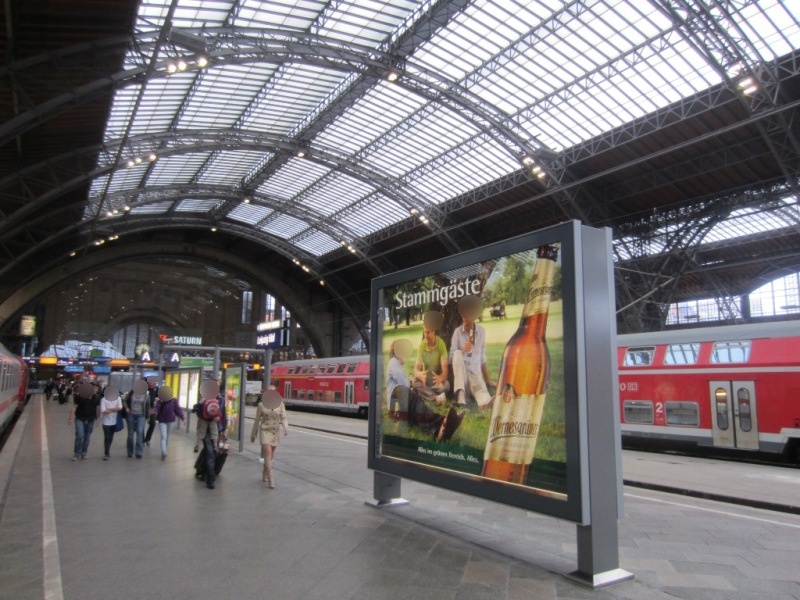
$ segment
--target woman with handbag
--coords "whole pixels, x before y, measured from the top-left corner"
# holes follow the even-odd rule
[[[104,435],[104,460],[110,459],[110,450],[117,424],[118,413],[123,408],[118,389],[114,384],[109,384],[105,389],[100,404],[100,411]]]
[[[251,443],[255,441],[256,433],[258,433],[264,459],[264,464],[262,476],[262,481],[268,484],[270,488],[275,488],[275,483],[272,464],[275,451],[279,443],[279,427],[283,427],[283,436],[288,435],[288,422],[285,407],[279,394],[272,388],[266,392],[258,406],[251,437]]]

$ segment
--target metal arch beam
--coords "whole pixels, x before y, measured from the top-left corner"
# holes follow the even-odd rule
[[[187,198],[198,199],[218,199],[224,201],[233,201],[238,205],[242,203],[242,191],[222,185],[202,184],[176,184],[165,186],[139,188],[116,192],[106,196],[112,207],[119,210],[125,204],[131,208],[156,202],[177,201]],[[317,229],[326,233],[336,239],[355,235],[352,231],[322,213],[307,206],[289,206],[283,201],[261,193],[250,194],[252,206],[263,206],[281,214],[290,215],[315,225]],[[103,223],[112,223],[124,215],[120,214],[99,219]],[[228,215],[226,211],[212,214],[212,221],[217,222]]]
[[[192,252],[187,254],[185,242],[161,242],[156,246],[146,242],[106,249],[100,252],[74,258],[68,265],[54,265],[41,273],[27,285],[17,290],[0,303],[0,326],[33,299],[75,276],[128,260],[147,257],[192,259],[199,262],[218,266],[248,278],[272,291],[306,328],[316,347],[325,348],[325,335],[331,333],[322,329],[319,321],[307,306],[307,301],[293,288],[280,278],[270,276],[269,271],[258,267],[244,257],[210,246],[192,245]],[[356,322],[360,328],[362,320]]]
[[[752,115],[767,111],[773,114],[766,125],[763,119],[757,122],[760,133],[779,165],[787,181],[800,196],[800,187],[796,186],[797,176],[800,172],[800,145],[783,113],[774,111],[779,106],[780,84],[778,74],[759,61],[754,63],[749,57],[759,55],[735,22],[730,21],[730,11],[716,0],[712,2],[718,10],[718,15],[713,14],[707,3],[690,0],[659,0],[657,3],[668,18],[679,24],[678,30],[685,40],[700,54],[706,57],[707,61],[727,84],[740,104]],[[738,88],[735,78],[740,76],[731,74],[731,68],[737,66],[741,69],[741,75],[751,77],[760,87],[749,97]],[[730,31],[740,34],[741,40],[736,40]]]
[[[341,278],[334,274],[329,274],[311,257],[307,257],[302,262],[314,270],[315,281],[321,277],[326,281],[325,287],[331,291],[344,313],[350,316],[360,329],[363,315],[369,315],[369,309]],[[127,221],[124,234],[133,234],[163,230],[209,228],[209,220],[200,218],[186,219],[179,223],[169,223],[155,214],[147,217],[138,217],[135,222]],[[279,238],[265,234],[261,236],[254,235],[254,230],[228,222],[218,224],[220,231],[231,233],[237,237],[246,239],[266,248],[277,252],[290,260],[296,258],[298,248],[287,244]],[[88,230],[87,223],[83,222],[69,227],[54,235],[39,242],[36,247],[30,249],[0,269],[0,278],[27,258],[34,256],[36,252],[61,243],[65,235],[75,238]],[[44,272],[54,270],[67,261],[76,260],[67,256],[69,250],[64,250],[48,262],[41,264],[36,272],[30,274],[32,279],[38,277]],[[93,244],[93,240],[89,240],[89,249]],[[269,244],[265,244],[265,238],[269,238]]]
[[[363,73],[371,72],[380,77],[394,62],[394,56],[373,48],[344,43],[306,34],[297,34],[278,30],[230,28],[207,28],[202,32],[213,41],[215,48],[208,55],[213,64],[247,64],[253,62],[298,62],[336,70]],[[402,86],[404,81],[415,81],[414,85],[407,86],[413,91],[426,90],[432,100],[445,101],[462,109],[465,117],[480,128],[492,132],[501,146],[508,148],[509,154],[518,157],[535,152],[541,145],[503,112],[481,100],[478,96],[442,76],[406,62],[406,75],[397,83]],[[141,81],[146,78],[146,67],[140,66],[94,81],[51,99],[7,122],[0,126],[0,145],[68,107],[83,103],[96,95]],[[134,47],[137,42],[157,39],[157,34],[149,33],[129,40]],[[165,68],[159,68],[151,78],[170,77]],[[157,64],[164,67],[166,61]]]
[[[268,249],[275,251],[291,260],[296,258],[303,251],[277,237],[264,232],[259,236],[253,228],[239,225],[230,221],[214,223],[207,218],[185,216],[177,222],[168,222],[161,215],[131,216],[133,218],[124,218],[117,224],[126,226],[118,235],[166,229],[192,228],[209,229],[213,224],[224,231],[234,233],[239,237],[253,242]],[[16,256],[0,269],[0,277],[2,277],[22,261],[49,247],[59,244],[63,245],[63,239],[70,236],[74,239],[83,234],[89,233],[91,229],[89,221],[82,221],[71,225],[48,237],[39,240],[25,252]],[[314,267],[315,271],[322,271],[322,267],[311,255],[306,254],[302,256],[304,262]],[[75,252],[92,246],[96,240],[87,237],[85,243],[74,248]],[[70,249],[63,249],[51,262],[62,262]],[[115,234],[115,228],[111,227],[101,229],[104,236]]]
[[[162,157],[206,150],[251,148],[262,150],[267,146],[285,153],[294,153],[297,149],[296,142],[283,137],[263,133],[229,130],[193,130],[153,134],[131,138],[128,144],[133,156],[148,153],[152,144],[168,142],[173,146],[168,150],[161,153]],[[442,217],[434,205],[420,205],[410,191],[405,191],[406,184],[401,180],[377,172],[332,149],[316,148],[307,159],[317,162],[332,170],[338,171],[363,182],[410,210],[414,208],[432,215],[434,219]],[[67,181],[35,199],[31,200],[0,223],[0,232],[5,238],[10,227],[42,209],[47,204],[65,192],[85,183],[89,180],[127,167],[123,165],[108,165],[72,177]],[[69,153],[29,168],[0,182],[0,190],[15,184],[24,184],[25,179],[40,171],[55,172],[55,167],[75,161],[78,156],[89,155],[97,149],[118,151],[119,143],[92,146],[78,153]],[[357,239],[355,235],[348,241]]]
[[[566,166],[580,162],[606,152],[611,152],[626,144],[651,134],[670,124],[706,113],[730,103],[739,101],[738,97],[728,86],[720,85],[702,91],[671,105],[656,110],[625,125],[564,150],[561,156]],[[779,82],[800,75],[800,50],[794,50],[789,57],[773,64]]]

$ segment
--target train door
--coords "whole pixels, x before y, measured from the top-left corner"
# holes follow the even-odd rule
[[[286,399],[290,399],[291,397],[291,381],[285,381],[284,384],[284,389],[283,398]]]
[[[719,447],[759,450],[759,444],[756,404],[755,386],[753,381],[711,381],[709,385],[712,419],[713,445]]]
[[[348,409],[354,406],[354,381],[345,381],[344,384],[345,405]]]

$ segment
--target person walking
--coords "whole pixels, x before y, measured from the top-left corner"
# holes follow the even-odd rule
[[[144,439],[145,446],[150,446],[151,439],[156,426],[156,416],[153,410],[149,412],[148,419],[148,424],[146,433]],[[147,382],[148,388],[147,393],[149,394],[150,406],[153,407],[158,397],[158,387],[156,386],[156,382],[148,380]]]
[[[127,453],[129,458],[135,455],[138,460],[142,458],[143,451],[145,424],[151,413],[151,404],[147,381],[143,378],[134,382],[133,387],[126,396],[125,400],[128,416]]]
[[[122,401],[119,396],[119,391],[115,384],[109,384],[104,391],[103,396],[100,402],[100,411],[104,435],[104,455],[103,460],[109,460],[110,456],[110,450],[117,424],[117,413],[123,409]]]
[[[159,388],[155,409],[156,417],[158,424],[160,437],[161,455],[162,460],[166,460],[170,434],[177,421],[184,422],[185,416],[183,411],[169,386],[164,385]]]
[[[68,419],[68,424],[74,424],[75,428],[74,454],[72,460],[86,459],[91,435],[93,430],[94,424],[100,417],[99,400],[94,396],[92,386],[88,383],[82,383],[73,397],[73,402]],[[64,397],[59,391],[59,398]]]
[[[193,410],[198,416],[198,437],[202,437],[202,449],[195,464],[196,477],[205,481],[207,488],[214,489],[217,475],[222,463],[217,464],[218,440],[226,441],[227,437],[227,427],[228,423],[224,399],[219,394],[220,387],[217,381],[208,379],[202,382],[200,389],[201,395],[201,401],[194,406]]]
[[[262,481],[269,484],[269,488],[275,488],[275,480],[273,470],[273,458],[280,439],[278,434],[279,427],[283,427],[283,436],[288,435],[288,422],[285,407],[281,397],[276,390],[267,390],[258,406],[253,428],[251,434],[251,443],[255,442],[257,432],[258,433],[264,459],[264,465],[262,475]]]

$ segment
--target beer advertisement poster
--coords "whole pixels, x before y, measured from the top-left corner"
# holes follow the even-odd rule
[[[577,331],[582,300],[576,297],[576,224],[567,224],[381,278],[373,282],[373,305],[377,319],[373,323],[373,403],[370,407],[372,468],[520,506],[570,504],[570,508],[555,509],[555,516],[577,515],[581,485]]]

